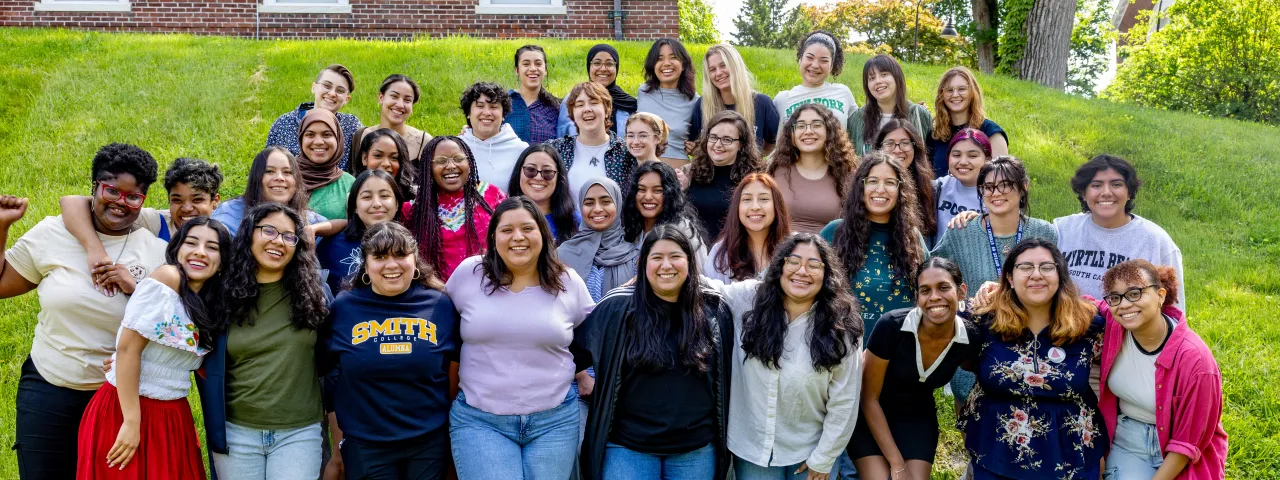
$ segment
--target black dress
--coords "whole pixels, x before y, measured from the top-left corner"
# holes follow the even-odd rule
[[[889,311],[876,323],[866,348],[877,357],[888,360],[879,400],[895,443],[904,459],[933,462],[936,452],[939,430],[933,392],[947,383],[963,361],[972,357],[978,348],[976,331],[970,322],[966,321],[944,353],[926,371],[917,363],[918,341],[913,331],[903,331],[913,307]],[[848,447],[850,458],[855,459],[870,456],[883,456],[860,409],[856,427]],[[919,318],[917,314],[911,316],[918,327]]]

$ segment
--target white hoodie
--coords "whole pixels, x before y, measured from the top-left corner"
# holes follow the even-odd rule
[[[475,136],[471,127],[465,127],[460,138],[468,145],[476,159],[479,179],[492,185],[506,193],[507,187],[519,156],[530,145],[520,139],[509,124],[504,123],[496,135],[486,140],[481,140]]]

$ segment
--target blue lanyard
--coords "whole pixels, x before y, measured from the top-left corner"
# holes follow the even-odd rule
[[[988,216],[985,224],[987,236],[989,241],[990,253],[992,257],[997,279],[1001,276],[1001,262],[997,250],[995,237],[991,226],[990,217]],[[1023,235],[1023,222],[1020,218],[1015,239],[1015,245],[1020,241]]]

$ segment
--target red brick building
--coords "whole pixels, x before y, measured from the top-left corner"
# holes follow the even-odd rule
[[[573,38],[615,38],[615,0],[0,0],[0,27],[60,27],[104,31],[124,31],[220,35],[259,38],[408,38],[418,36],[465,35],[494,38],[527,37]],[[620,0],[621,36],[626,39],[653,39],[678,35],[678,0]]]

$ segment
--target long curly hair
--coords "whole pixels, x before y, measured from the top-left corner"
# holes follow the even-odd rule
[[[655,227],[642,243],[638,260],[633,302],[634,316],[631,322],[623,322],[627,327],[623,335],[625,340],[624,355],[625,361],[643,370],[659,370],[674,367],[677,363],[700,372],[709,372],[714,346],[708,320],[704,311],[707,296],[702,292],[698,267],[690,241],[680,230],[671,226],[661,225]],[[688,276],[680,292],[676,303],[681,311],[680,319],[669,318],[667,313],[661,306],[665,303],[653,292],[646,275],[647,258],[656,243],[663,240],[675,242],[688,258]],[[677,360],[666,355],[665,338],[668,328],[677,328]],[[678,326],[668,323],[679,322]]]
[[[563,160],[556,149],[548,143],[529,145],[520,155],[513,169],[507,187],[507,192],[514,197],[522,194],[520,182],[523,175],[522,169],[529,156],[535,153],[542,153],[548,155],[554,162],[557,174],[554,183],[553,191],[549,199],[552,221],[556,229],[557,235],[552,239],[556,245],[571,238],[578,232],[578,222],[574,219],[576,210],[575,203],[568,181],[568,173],[564,166]]]
[[[638,187],[639,181],[645,174],[654,173],[660,177],[663,194],[663,203],[654,226],[688,220],[694,228],[700,230],[701,227],[673,168],[662,162],[647,162],[635,168],[627,185],[622,206],[622,218],[624,230],[624,239],[628,242],[633,242],[644,233],[644,219],[637,206]]]
[[[924,257],[923,245],[919,245],[920,224],[915,185],[908,180],[906,170],[897,159],[881,151],[873,151],[864,156],[850,183],[842,214],[843,222],[838,226],[834,235],[834,248],[843,265],[851,272],[856,272],[864,265],[870,240],[871,221],[864,201],[865,181],[874,165],[888,164],[900,181],[897,200],[889,224],[892,229],[890,241],[886,248],[890,257],[892,274],[914,283],[914,273]]]
[[[468,177],[463,187],[465,216],[464,225],[467,256],[479,253],[483,248],[475,224],[475,208],[480,207],[492,214],[493,210],[488,204],[479,190],[480,183],[476,158],[465,142],[455,136],[436,136],[424,146],[422,155],[418,160],[418,170],[422,176],[414,206],[408,219],[408,225],[417,240],[420,253],[437,272],[447,271],[443,255],[443,241],[441,231],[442,222],[439,217],[438,185],[436,185],[431,164],[438,146],[445,141],[453,142],[466,155],[469,168]]]
[[[790,186],[795,194],[800,196],[801,192],[794,192],[795,183],[791,181],[791,167],[797,164],[800,158],[800,152],[794,141],[796,130],[795,125],[801,112],[810,111],[817,113],[823,122],[827,136],[824,147],[825,157],[828,167],[828,172],[835,182],[838,195],[843,201],[848,191],[847,178],[857,166],[858,159],[840,123],[828,109],[815,102],[799,106],[783,124],[777,140],[777,145],[771,156],[769,171],[774,176],[785,175]]]
[[[913,145],[913,160],[907,169],[916,188],[922,231],[927,236],[937,231],[936,193],[932,185],[935,177],[931,167],[931,160],[928,154],[925,140],[917,130],[913,123],[904,119],[894,118],[886,123],[877,136],[873,146],[879,149],[889,134],[900,129],[904,130]]]
[[[253,240],[258,234],[255,228],[265,217],[281,212],[295,224],[295,232],[299,234],[299,241],[284,271],[282,281],[290,303],[292,325],[298,329],[316,329],[328,315],[327,303],[312,240],[302,233],[302,229],[306,224],[296,210],[275,202],[265,202],[250,209],[244,216],[232,245],[232,255],[223,282],[222,306],[228,312],[226,324],[233,322],[241,326],[246,324],[253,325],[260,288],[256,278],[259,266],[251,250]]]
[[[738,133],[738,151],[730,172],[730,179],[733,184],[738,184],[747,174],[764,171],[765,165],[755,139],[754,133],[740,113],[730,110],[724,110],[717,114],[708,121],[705,132],[698,141],[696,150],[692,156],[689,168],[691,183],[708,184],[714,181],[715,167],[708,153],[710,146],[709,142],[710,130],[716,126],[725,123],[733,124]]]
[[[223,306],[223,286],[226,268],[232,257],[233,248],[231,235],[223,224],[206,216],[199,216],[187,221],[173,235],[165,251],[165,264],[177,267],[180,280],[178,292],[185,311],[198,330],[197,339],[200,347],[211,348],[213,336],[226,327],[226,319],[222,318],[226,310]],[[191,288],[186,270],[182,268],[178,255],[190,231],[196,226],[207,226],[217,234],[222,267],[211,277],[204,281],[198,292]]]
[[[968,108],[968,128],[979,129],[986,119],[984,108],[983,94],[975,75],[967,67],[953,67],[945,72],[939,81],[935,96],[932,138],[944,142],[950,141],[953,135],[953,129],[950,112],[947,108],[945,89],[947,84],[954,78],[958,76],[965,80],[969,89],[970,101]]]
[[[765,242],[765,256],[771,259],[778,247],[792,232],[786,201],[774,179],[767,173],[753,173],[746,176],[738,185],[730,198],[729,209],[718,241],[723,243],[713,260],[714,269],[724,272],[730,272],[729,277],[734,280],[742,280],[755,277],[758,271],[752,250],[750,236],[740,219],[741,198],[746,187],[757,182],[764,186],[769,190],[773,207],[774,221],[769,227]]]
[[[1075,342],[1086,334],[1097,309],[1093,303],[1081,298],[1079,290],[1070,276],[1065,258],[1053,242],[1035,237],[1022,240],[1013,248],[1003,263],[998,287],[992,301],[974,313],[991,316],[991,331],[1008,341],[1016,340],[1025,330],[1029,321],[1029,314],[1012,286],[1012,280],[1019,256],[1026,251],[1039,248],[1050,252],[1055,263],[1059,285],[1051,304],[1049,332],[1054,344],[1060,346]]]
[[[503,215],[509,212],[522,209],[530,214],[536,223],[542,240],[542,245],[537,257],[537,269],[539,276],[541,289],[552,295],[556,295],[567,290],[565,283],[567,268],[558,258],[554,244],[550,242],[552,238],[548,224],[533,201],[523,196],[515,196],[506,199],[498,204],[488,224],[487,243],[490,247],[484,253],[481,261],[476,267],[482,270],[489,296],[500,288],[509,286],[514,280],[512,272],[500,255],[496,243],[496,235]]]
[[[824,276],[820,290],[813,300],[814,310],[807,331],[811,360],[815,370],[829,370],[837,366],[846,356],[859,353],[857,346],[862,338],[864,326],[847,280],[847,276],[832,248],[820,237],[811,233],[798,233],[781,244],[773,258],[757,291],[752,310],[743,318],[742,348],[748,358],[755,358],[768,367],[778,369],[784,350],[785,339],[790,322],[785,307],[786,295],[781,285],[785,262],[799,244],[814,245],[824,263]]]

